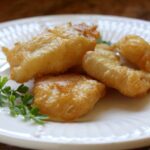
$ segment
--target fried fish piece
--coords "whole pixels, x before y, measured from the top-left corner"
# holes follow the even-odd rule
[[[150,88],[150,74],[142,71],[132,69],[125,66],[121,66],[119,59],[115,54],[113,51],[111,51],[97,48],[95,51],[90,51],[86,53],[83,59],[83,67],[87,74],[104,83],[106,86],[114,88],[124,95],[131,97],[133,97],[145,94]]]
[[[34,105],[38,107],[40,109],[41,113],[46,114],[49,116],[50,120],[59,121],[71,121],[80,117],[88,113],[94,106],[98,100],[104,96],[105,92],[105,86],[97,81],[94,80],[82,75],[76,74],[67,74],[63,75],[55,76],[50,76],[44,77],[35,81],[35,85],[33,89],[34,99]]]
[[[140,69],[145,71],[150,72],[150,44],[144,40],[144,39],[139,36],[135,35],[128,35],[124,37],[121,40],[115,44],[114,45],[114,49],[118,49],[116,50],[119,51],[122,56],[130,62],[135,65]]]
[[[7,48],[3,48],[3,51],[7,57],[7,59],[10,65],[11,78],[16,81],[21,83],[29,80],[35,77],[40,76],[47,74],[56,74],[64,72],[71,67],[80,64],[82,60],[82,58],[86,51],[93,50],[96,44],[96,38],[98,38],[99,34],[96,30],[96,26],[88,26],[85,24],[73,25],[70,23],[67,24],[62,26],[58,26],[33,38],[33,39],[27,42],[21,43],[16,43],[14,48],[11,51]]]

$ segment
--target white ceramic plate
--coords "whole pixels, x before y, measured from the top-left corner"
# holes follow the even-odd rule
[[[21,117],[15,118],[10,117],[7,109],[0,109],[0,142],[14,145],[23,147],[39,149],[56,150],[60,149],[63,150],[75,150],[79,148],[80,150],[103,149],[116,149],[133,148],[150,144],[150,93],[146,96],[141,98],[131,99],[122,96],[115,92],[112,92],[108,95],[96,105],[95,109],[85,117],[81,118],[79,121],[71,123],[62,123],[48,122],[44,127],[34,125],[30,122],[26,123],[22,121]],[[20,20],[13,21],[0,24],[0,47],[5,46],[12,47],[15,42],[20,41],[24,41],[29,39],[33,36],[37,34],[46,27],[50,27],[57,24],[62,24],[70,21],[75,23],[82,22],[86,22],[90,24],[97,24],[104,40],[109,40],[114,42],[124,35],[127,34],[136,34],[141,36],[150,42],[150,23],[148,22],[132,19],[108,16],[92,15],[63,15],[59,16],[53,16],[39,17]],[[5,62],[5,58],[0,49],[0,66],[3,66]],[[0,75],[8,74],[7,70],[6,72],[0,73]],[[11,83],[14,87],[15,85],[12,81]]]

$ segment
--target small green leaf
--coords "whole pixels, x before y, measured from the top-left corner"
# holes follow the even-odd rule
[[[36,107],[34,106],[32,107],[30,113],[31,111],[31,114],[35,115],[39,114],[39,109]]]
[[[22,94],[21,94],[17,92],[15,91],[17,90],[11,90],[11,92],[14,96],[15,95],[16,98],[21,98]]]
[[[28,87],[23,84],[22,84],[17,88],[16,92],[17,91],[21,93],[25,93],[30,89]]]
[[[15,107],[16,109],[17,111],[18,109],[19,114],[24,115],[26,115],[26,110],[24,106],[24,105],[21,104]]]
[[[7,86],[2,89],[3,93],[10,94],[11,94],[11,87],[9,86]]]
[[[26,111],[26,115],[24,115],[24,118],[26,121],[31,119],[32,118],[31,115],[29,107],[28,107],[24,105],[25,111]]]
[[[19,114],[18,113],[14,108],[13,106],[9,106],[10,112],[10,114],[14,117],[15,117]]]
[[[33,96],[31,94],[27,93],[22,97],[22,101],[24,105],[27,105],[32,104],[33,98]]]
[[[32,118],[35,122],[42,125],[43,124],[45,120],[49,119],[50,118],[46,115],[44,115],[40,114]]]
[[[48,120],[49,119],[48,115],[40,114],[35,117],[42,120]]]
[[[43,123],[45,122],[37,117],[33,117],[32,120],[36,123],[41,125],[45,124]]]
[[[14,95],[10,95],[8,98],[10,103],[12,106],[15,105],[15,101],[16,97]]]
[[[3,107],[5,104],[5,100],[1,94],[0,96],[0,107]]]
[[[7,77],[1,77],[0,75],[0,88],[1,90],[6,83],[7,83],[8,79]]]

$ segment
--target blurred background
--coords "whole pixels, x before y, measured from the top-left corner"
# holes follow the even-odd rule
[[[85,14],[89,13],[90,14],[97,14],[114,15],[132,17],[141,19],[150,20],[150,0],[1,0],[0,3],[0,22],[6,21],[9,20],[21,18],[35,16],[47,15],[58,14],[67,14],[69,13],[74,14],[78,14],[80,13]]]
[[[0,0],[0,22],[2,22],[10,20],[22,18],[36,16],[49,15],[58,14],[97,14],[112,15],[123,16],[142,19],[150,21],[150,0]],[[24,150],[26,149],[18,148],[2,144],[0,144],[0,150]],[[150,150],[149,146],[144,148],[137,149],[140,150]]]

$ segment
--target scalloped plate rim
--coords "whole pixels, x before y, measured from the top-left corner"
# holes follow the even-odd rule
[[[12,25],[18,23],[16,24],[21,24],[25,22],[28,23],[26,22],[31,22],[39,20],[41,21],[45,21],[45,20],[57,17],[57,18],[64,17],[64,18],[69,17],[95,17],[99,18],[100,17],[104,19],[106,18],[106,20],[108,19],[113,20],[113,19],[117,20],[121,21],[120,20],[129,22],[130,21],[134,23],[136,22],[141,23],[143,24],[144,22],[147,26],[149,24],[150,26],[150,22],[146,20],[136,19],[138,18],[124,17],[112,15],[104,15],[92,14],[94,15],[90,14],[66,14],[68,15],[64,14],[62,14],[56,15],[58,14],[54,15],[56,14],[52,15],[38,16],[32,17],[28,17],[17,19],[12,20],[8,21],[1,22],[0,24],[0,28],[4,26],[4,27]]]

